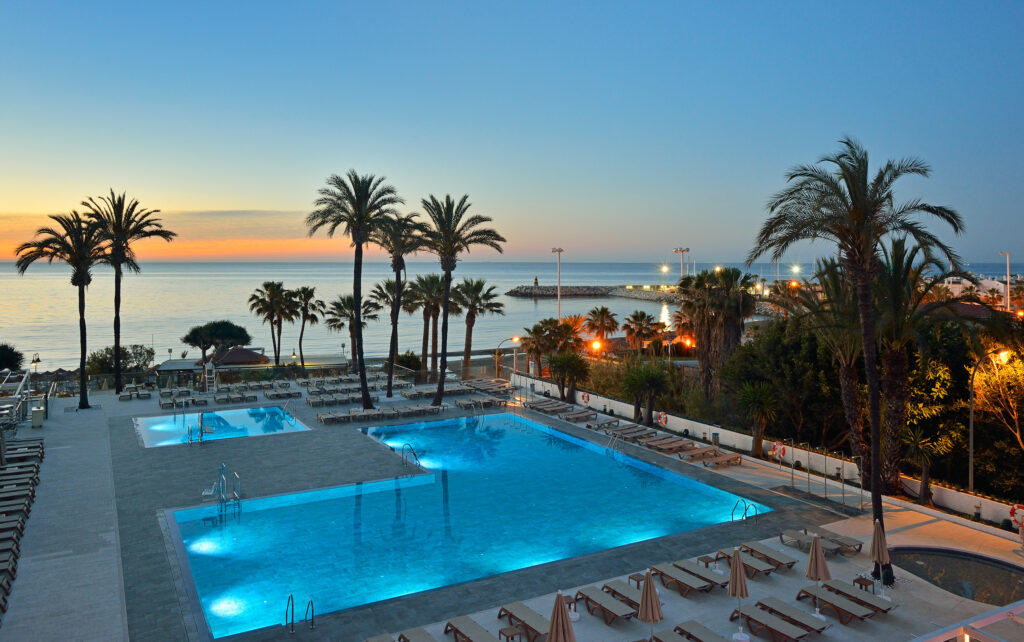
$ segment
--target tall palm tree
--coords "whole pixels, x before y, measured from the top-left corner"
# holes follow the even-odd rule
[[[770,384],[764,381],[745,381],[739,391],[739,403],[746,417],[755,423],[752,438],[751,456],[758,458],[763,458],[763,440],[767,426],[770,422],[774,421],[777,415],[777,400]]]
[[[488,314],[504,315],[504,304],[496,300],[500,294],[495,292],[495,286],[487,286],[486,281],[482,279],[465,278],[453,291],[452,298],[463,311],[465,315],[466,330],[463,366],[463,379],[469,379],[473,330],[477,317]]]
[[[87,333],[85,313],[85,291],[92,281],[91,268],[97,264],[103,262],[106,250],[103,240],[103,232],[98,223],[82,217],[76,210],[67,215],[53,215],[49,217],[55,225],[38,229],[33,240],[19,245],[16,249],[16,268],[20,274],[24,274],[28,267],[37,260],[44,259],[49,263],[56,261],[68,264],[72,270],[71,284],[78,289],[80,348],[79,384],[80,390],[79,409],[89,409],[86,368],[87,348]]]
[[[633,359],[628,365],[622,381],[623,391],[634,398],[634,422],[641,423],[647,426],[653,426],[653,410],[656,397],[668,389],[668,376],[663,368],[648,360]]]
[[[569,327],[571,333],[582,340],[585,333],[587,332],[586,327],[586,315],[580,314],[566,314],[561,317],[561,322]]]
[[[421,363],[421,374],[425,382],[428,371],[428,356],[431,321],[436,319],[435,310],[440,311],[440,303],[443,298],[443,281],[440,275],[431,274],[427,275],[418,275],[410,285],[409,294],[409,306],[407,310],[410,314],[421,310],[423,321]],[[434,326],[434,368],[436,372],[436,351],[437,337],[435,321]]]
[[[1010,291],[1010,296],[1011,302],[1015,309],[1019,310],[1024,309],[1024,285],[1018,284],[1012,287]]]
[[[319,195],[314,204],[316,209],[307,216],[305,221],[310,235],[323,228],[331,238],[340,226],[344,235],[350,238],[355,249],[354,254],[353,279],[354,319],[353,352],[358,368],[363,407],[370,410],[373,406],[369,391],[363,358],[362,323],[360,319],[362,307],[361,275],[364,244],[372,241],[371,234],[378,228],[386,217],[398,214],[393,207],[404,202],[392,186],[384,183],[385,178],[370,174],[360,175],[353,168],[345,176],[331,175],[327,180],[327,186],[317,191]]]
[[[120,353],[121,321],[120,317],[122,276],[125,269],[136,273],[140,270],[133,247],[134,242],[152,238],[159,238],[169,242],[177,236],[175,232],[164,229],[160,219],[154,217],[159,211],[142,208],[136,199],[128,200],[124,191],[118,196],[111,188],[109,196],[102,196],[97,199],[91,198],[81,203],[87,210],[87,215],[101,226],[102,237],[106,245],[104,262],[112,266],[114,271],[114,353],[114,380],[116,393],[120,393],[123,389]]]
[[[926,214],[948,224],[957,235],[963,232],[963,220],[953,209],[924,203],[917,199],[898,203],[893,193],[894,182],[906,175],[929,176],[930,168],[924,161],[914,158],[887,162],[871,177],[867,151],[851,138],[843,138],[839,152],[823,157],[819,164],[798,166],[786,175],[790,186],[773,196],[768,205],[770,215],[763,225],[748,256],[748,265],[767,253],[774,260],[780,260],[791,246],[802,240],[825,239],[836,244],[841,262],[856,293],[868,392],[871,442],[871,486],[873,518],[884,524],[881,497],[881,428],[880,385],[877,358],[876,321],[871,285],[878,271],[880,247],[883,238],[891,234],[907,234],[923,247],[936,249],[949,260],[960,263],[956,253],[920,223],[918,215]]]
[[[558,325],[557,319],[544,319],[530,328],[524,328],[523,334],[521,338],[521,347],[534,367],[534,375],[540,377],[542,369],[541,360],[545,354],[554,351],[554,347],[552,330]]]
[[[948,433],[934,437],[927,434],[922,426],[917,425],[909,428],[903,433],[903,442],[906,447],[906,456],[916,464],[921,470],[921,477],[917,503],[923,506],[932,506],[929,475],[934,457],[946,454],[953,449],[953,441]]]
[[[576,403],[575,398],[577,382],[586,380],[590,371],[590,364],[580,353],[571,351],[553,355],[549,359],[549,370],[552,377],[558,386],[560,399],[572,403]]]
[[[590,310],[587,315],[584,325],[584,329],[597,337],[602,343],[606,342],[608,336],[613,334],[619,330],[619,325],[616,314],[612,312],[605,306],[599,306]]]
[[[326,311],[326,304],[321,300],[316,298],[315,287],[303,286],[292,291],[292,297],[298,309],[298,316],[300,320],[300,331],[298,343],[301,367],[304,373],[306,368],[304,358],[303,346],[304,330],[307,325],[312,326],[317,324],[322,316]]]
[[[297,309],[288,290],[284,289],[283,282],[277,281],[269,281],[263,283],[261,287],[256,289],[248,301],[250,311],[262,319],[264,323],[270,326],[275,366],[280,366],[281,338],[284,322],[294,320]]]
[[[719,321],[720,315],[713,274],[706,269],[696,275],[687,276],[680,280],[678,287],[682,298],[681,305],[683,316],[690,320],[694,333],[695,351],[698,362],[698,375],[702,390],[706,399],[711,399],[715,389],[715,374],[719,360],[719,348],[721,331]]]
[[[381,307],[371,299],[363,299],[361,309],[357,313],[354,296],[350,295],[340,295],[328,304],[324,318],[325,326],[331,331],[340,332],[347,328],[350,335],[350,341],[354,342],[357,333],[366,327],[368,321],[376,321]],[[362,368],[362,363],[357,354],[353,352],[353,366]]]
[[[402,308],[403,291],[405,280],[403,276],[406,270],[405,257],[422,249],[424,244],[422,233],[424,225],[416,220],[417,214],[400,215],[396,213],[383,218],[376,229],[371,234],[371,240],[389,254],[395,278],[390,282],[393,293],[389,302],[391,313],[391,333],[387,366],[387,378],[386,397],[392,397],[394,366],[398,351],[398,323],[399,313]]]
[[[753,275],[742,273],[738,268],[724,268],[713,273],[718,292],[721,330],[720,339],[719,358],[723,362],[731,356],[739,345],[744,329],[745,320],[755,313],[756,300],[751,291],[756,280]]]
[[[471,205],[466,194],[457,203],[447,194],[443,202],[431,195],[421,202],[431,223],[424,233],[428,250],[438,256],[443,273],[444,292],[442,310],[440,370],[437,389],[432,405],[438,406],[443,402],[445,374],[447,363],[447,337],[452,275],[460,254],[469,252],[473,246],[483,246],[492,248],[501,253],[504,239],[495,229],[483,227],[491,218],[480,215],[467,215]]]
[[[654,317],[648,313],[640,310],[637,310],[626,317],[621,326],[631,347],[639,352],[642,349],[645,342],[653,340],[658,334],[660,325]]]

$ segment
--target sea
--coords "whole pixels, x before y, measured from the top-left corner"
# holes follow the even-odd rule
[[[122,291],[122,343],[152,346],[158,361],[183,354],[198,357],[199,351],[183,344],[180,338],[193,326],[224,318],[247,328],[255,345],[271,353],[270,329],[248,311],[247,299],[265,280],[283,281],[286,288],[313,286],[324,301],[352,291],[352,262],[143,262],[141,273],[125,275]],[[12,263],[0,264],[0,343],[11,343],[28,357],[39,354],[41,371],[77,367],[79,351],[77,292],[70,282],[70,269],[64,264],[33,263],[24,275],[18,275]],[[558,280],[557,262],[464,262],[457,264],[453,284],[466,277],[486,280],[500,295],[505,314],[478,317],[473,334],[473,349],[492,348],[542,319],[558,315],[557,299],[528,299],[505,296],[506,292],[519,285],[555,285]],[[562,262],[561,285],[674,285],[680,274],[680,263],[598,263]],[[89,351],[113,345],[113,273],[108,267],[96,267],[86,298]],[[605,305],[622,319],[635,310],[644,310],[667,324],[673,311],[662,303],[618,297],[592,298],[562,297],[561,314],[584,314],[596,306]],[[303,345],[306,357],[337,358],[351,354],[348,332],[331,333],[321,324],[306,329]],[[686,263],[686,271],[711,269],[717,265],[740,268],[767,280],[808,275],[812,266],[808,263],[756,264],[747,269],[742,263]],[[378,321],[369,323],[364,333],[366,357],[386,357],[390,332],[387,310]],[[422,315],[402,314],[399,323],[399,349],[419,353],[422,339]],[[362,291],[367,294],[375,283],[394,276],[387,262],[368,262],[363,265]],[[466,329],[463,318],[450,319],[449,351],[461,351]],[[298,324],[284,327],[282,359],[298,349]],[[440,272],[436,261],[408,262],[408,276]],[[1005,264],[986,263],[969,266],[975,273],[995,277],[1005,273]],[[1024,264],[1011,263],[1011,273],[1024,273]]]

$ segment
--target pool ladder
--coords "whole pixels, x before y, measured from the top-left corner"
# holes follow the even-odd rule
[[[294,598],[293,594],[289,594],[286,604],[285,615],[285,621],[284,626],[289,629],[289,633],[295,633],[295,615]],[[306,611],[303,622],[309,621],[309,626],[310,630],[315,629],[315,610],[312,598],[307,601]]]
[[[415,461],[415,463],[418,467],[422,467],[415,451],[412,445],[408,443],[404,443],[401,449],[401,453],[403,465],[408,465],[410,460]]]
[[[754,518],[754,522],[756,523],[759,516],[757,505],[752,502],[747,502],[744,498],[739,498],[736,503],[735,503],[731,513],[730,521],[735,521],[736,510],[742,505],[743,510],[739,520],[744,520],[748,518],[748,513],[752,510]]]

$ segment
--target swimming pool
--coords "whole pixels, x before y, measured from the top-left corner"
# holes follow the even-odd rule
[[[136,429],[146,448],[176,445],[188,443],[189,428],[193,429],[193,439],[198,433],[198,427],[201,421],[204,427],[203,440],[215,440],[309,430],[306,426],[280,407],[265,407],[145,417],[134,417]]]
[[[399,450],[406,442],[415,449],[428,474],[242,502],[239,519],[216,520],[217,509],[206,507],[174,511],[173,517],[196,591],[212,635],[218,637],[279,623],[288,594],[293,592],[299,612],[312,597],[318,613],[335,611],[728,521],[737,496],[509,413],[414,424],[368,428],[364,432]]]
[[[916,547],[899,547],[890,550],[891,563],[949,592],[975,601],[997,606],[1004,606],[1024,599],[1024,569],[1002,561],[963,551],[936,548]]]

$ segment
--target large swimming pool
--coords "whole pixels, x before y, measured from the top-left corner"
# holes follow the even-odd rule
[[[238,518],[217,519],[215,506],[174,511],[173,515],[195,587],[212,636],[218,637],[279,623],[289,593],[294,594],[298,612],[312,597],[318,613],[334,611],[728,521],[737,496],[590,443],[513,414],[495,415],[364,429],[369,435],[397,449],[410,443],[428,474],[242,502]]]
[[[309,430],[306,426],[279,406],[224,410],[134,418],[136,429],[145,447],[155,447],[187,444],[190,428],[194,439],[198,438],[199,424],[203,426],[203,441],[215,440]]]

